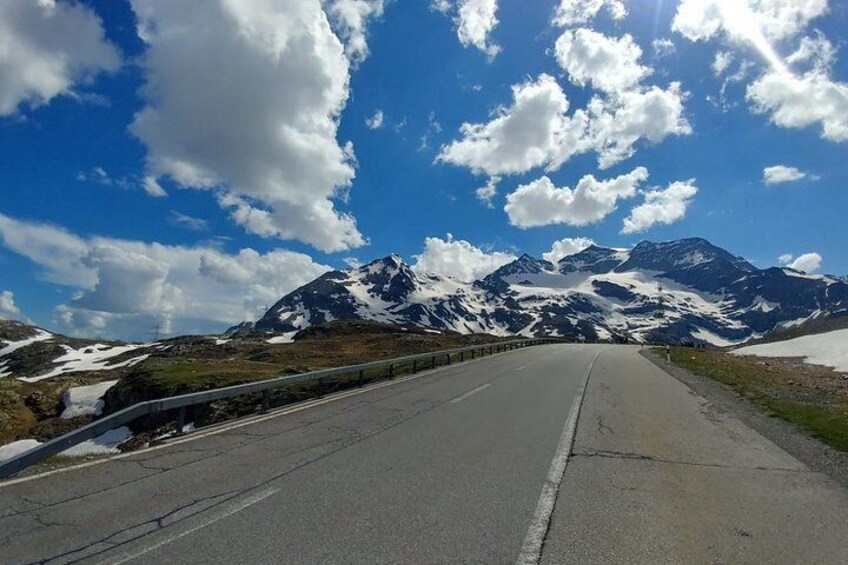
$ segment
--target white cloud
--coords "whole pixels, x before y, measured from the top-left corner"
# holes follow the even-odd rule
[[[657,38],[652,41],[652,46],[654,59],[661,59],[676,53],[676,47],[672,40],[668,38]]]
[[[23,320],[24,318],[19,308],[14,301],[14,296],[12,292],[7,290],[0,292],[0,319],[13,320]]]
[[[491,60],[501,51],[501,47],[490,40],[491,31],[499,24],[496,14],[498,8],[497,0],[434,0],[431,4],[431,8],[446,15],[455,11],[456,15],[454,19],[457,29],[457,35],[460,42],[464,47],[473,46],[485,54]]]
[[[633,155],[640,139],[657,144],[670,135],[688,135],[692,131],[684,112],[684,102],[688,95],[677,81],[665,88],[641,85],[641,79],[653,70],[638,63],[642,51],[628,35],[620,39],[609,38],[588,29],[565,30],[558,41],[555,52],[560,63],[575,84],[589,84],[605,92],[606,96],[593,96],[585,109],[577,109],[569,116],[569,100],[555,79],[546,73],[512,86],[512,106],[499,106],[488,123],[464,123],[460,129],[462,138],[442,147],[436,161],[469,167],[474,172],[492,176],[525,173],[539,166],[553,172],[575,155],[593,151],[597,153],[599,167],[606,169]]]
[[[827,12],[827,0],[682,0],[678,7],[672,26],[673,30],[693,41],[709,40],[720,33],[732,41],[749,43],[758,50],[766,47],[767,42],[780,40],[796,35],[804,29],[811,20]]]
[[[648,171],[643,167],[638,167],[629,173],[606,181],[599,181],[592,175],[583,176],[574,189],[566,187],[557,188],[547,176],[518,187],[513,193],[507,195],[507,203],[504,209],[507,213],[511,224],[523,229],[554,224],[567,224],[573,226],[582,226],[599,222],[616,209],[617,201],[636,197],[638,185],[648,179]]]
[[[93,11],[82,4],[49,0],[0,0],[0,89],[0,116],[7,116],[17,112],[21,103],[36,107],[47,103],[56,96],[70,95],[81,98],[74,88],[91,83],[98,73],[118,70],[121,59],[116,49],[105,39],[101,21]]]
[[[698,190],[694,184],[695,180],[691,179],[686,181],[678,181],[671,184],[664,190],[654,190],[644,194],[644,203],[634,208],[623,224],[622,233],[631,234],[645,231],[657,224],[672,224],[684,218],[692,198],[697,194]]]
[[[103,333],[124,338],[144,339],[152,328],[161,323],[163,332],[206,332],[220,330],[232,323],[259,317],[268,306],[289,292],[326,272],[330,268],[315,262],[307,255],[283,250],[260,253],[248,247],[232,255],[210,246],[182,246],[98,237],[83,238],[59,227],[16,220],[0,214],[0,239],[7,248],[28,258],[42,268],[47,279],[78,290],[70,301],[57,307],[57,317],[73,334],[88,335]]]
[[[145,191],[150,196],[157,198],[166,197],[167,193],[162,187],[156,178],[148,175],[143,178],[142,185]]]
[[[385,0],[323,0],[325,9],[336,32],[345,44],[345,52],[354,65],[361,63],[369,54],[367,43],[367,26],[369,18],[379,18],[384,14]]]
[[[799,256],[793,260],[792,255],[782,255],[780,258],[781,263],[790,268],[807,273],[813,273],[819,269],[822,261],[822,256],[815,252],[810,252]]]
[[[606,9],[613,20],[621,20],[628,14],[623,0],[561,0],[555,11],[553,19],[553,24],[563,27],[567,27],[580,24],[584,24],[595,18],[603,7]]]
[[[567,30],[556,40],[555,53],[558,63],[567,73],[570,81],[579,86],[590,86],[608,93],[617,93],[634,88],[652,70],[639,64],[642,51],[629,34],[616,39],[586,28],[581,28],[574,30]]]
[[[824,70],[813,70],[799,76],[777,70],[768,72],[749,85],[746,96],[756,113],[770,113],[770,121],[781,127],[798,129],[807,127],[817,123],[821,124],[821,138],[836,142],[848,141],[848,83],[834,82]]]
[[[565,94],[554,78],[546,74],[541,74],[536,81],[529,80],[512,86],[513,103],[509,108],[499,107],[495,112],[495,117],[488,123],[480,124],[464,123],[461,128],[463,139],[442,147],[437,160],[468,167],[477,172],[483,172],[491,176],[522,173],[543,165],[551,169],[556,169],[572,155],[583,150],[587,116],[581,111],[571,118],[567,114],[569,103]]]
[[[715,55],[714,60],[711,66],[715,76],[718,77],[722,75],[733,61],[733,55],[727,51],[717,51]]]
[[[544,259],[555,264],[559,262],[562,258],[575,254],[594,244],[594,240],[586,238],[579,237],[577,238],[564,238],[553,243],[550,251],[543,254]]]
[[[355,175],[355,159],[352,144],[337,142],[338,121],[349,96],[349,62],[341,42],[332,31],[327,17],[317,0],[271,3],[260,0],[225,1],[208,5],[131,0],[139,22],[139,34],[148,47],[142,61],[147,80],[141,92],[146,103],[131,125],[131,131],[147,145],[148,191],[154,194],[165,193],[152,181],[167,175],[180,187],[221,191],[226,195],[218,200],[229,208],[237,200],[233,217],[249,230],[255,223],[242,221],[247,210],[263,215],[265,229],[256,233],[268,237],[301,240],[330,253],[366,244],[353,217],[335,210],[335,200],[345,197]],[[353,3],[333,3],[337,9]],[[353,40],[356,27],[352,25],[349,40]]]
[[[806,178],[807,174],[794,167],[782,165],[773,166],[764,168],[763,173],[763,180],[766,185],[771,185],[792,182]]]
[[[817,31],[813,37],[804,37],[797,44],[797,50],[784,59],[778,53],[778,48],[795,41],[811,22],[828,11],[828,0],[683,0],[678,7],[672,28],[693,42],[720,38],[728,45],[753,49],[765,65],[765,71],[747,87],[746,98],[754,113],[768,114],[771,122],[780,127],[798,129],[820,124],[822,138],[837,142],[848,140],[848,83],[835,81],[831,76],[830,68],[835,58],[835,49],[822,33]],[[723,49],[717,53],[713,65],[714,74],[719,77],[731,63],[732,55]],[[732,80],[736,82],[744,80],[748,69],[742,69]],[[722,87],[722,101],[727,84],[726,80]]]
[[[418,273],[435,273],[462,281],[473,281],[481,278],[502,266],[515,260],[516,256],[510,253],[496,252],[488,253],[464,240],[455,240],[451,234],[447,234],[446,239],[431,237],[426,238],[423,253],[415,256],[416,262],[412,268]]]
[[[476,189],[475,194],[477,199],[486,204],[487,208],[493,208],[492,199],[498,194],[497,186],[500,181],[500,177],[494,176],[496,177],[490,177],[485,185]]]
[[[209,222],[204,219],[195,217],[181,213],[175,210],[170,210],[167,218],[168,222],[175,226],[184,228],[195,231],[205,231],[209,229]]]
[[[778,259],[779,264],[782,265],[787,265],[791,262],[793,258],[793,254],[782,254]]]
[[[692,129],[685,115],[683,102],[689,94],[682,91],[680,83],[672,82],[667,89],[653,86],[645,90],[630,91],[619,94],[615,101],[605,100],[597,97],[591,100],[588,108],[590,128],[589,136],[593,147],[598,153],[599,168],[606,169],[634,155],[636,143],[643,138],[655,145],[671,135],[691,135]]]
[[[374,130],[382,128],[384,124],[384,114],[382,110],[378,109],[372,116],[366,119],[366,125],[369,129]]]

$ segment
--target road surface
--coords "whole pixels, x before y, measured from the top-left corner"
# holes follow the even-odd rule
[[[402,563],[841,563],[848,563],[848,492],[831,480],[811,470],[751,429],[722,412],[640,356],[635,347],[590,345],[552,345],[527,348],[308,403],[128,456],[32,479],[0,483],[0,562],[5,563]]]

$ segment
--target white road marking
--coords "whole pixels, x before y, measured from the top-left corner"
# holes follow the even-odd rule
[[[550,525],[550,521],[576,434],[577,425],[585,393],[592,370],[600,354],[600,351],[592,361],[588,368],[587,373],[573,400],[566,423],[534,513],[532,521],[516,563],[518,565],[537,565],[540,561],[544,542]]]
[[[528,365],[522,365],[515,370],[518,371],[523,371],[526,367]]]
[[[487,383],[477,387],[451,400],[450,403],[454,404],[458,403],[479,392],[491,386],[491,383]]]
[[[239,501],[233,503],[213,516],[207,518],[198,524],[191,528],[182,532],[173,534],[153,544],[149,545],[129,554],[125,554],[113,559],[100,562],[102,564],[119,565],[137,558],[213,524],[225,518],[243,510],[279,492],[280,488],[268,488]]]

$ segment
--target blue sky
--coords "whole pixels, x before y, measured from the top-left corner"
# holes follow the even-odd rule
[[[278,297],[330,268],[341,268],[396,252],[418,267],[462,278],[479,276],[521,252],[557,259],[551,247],[576,251],[588,239],[607,246],[630,247],[639,241],[701,236],[763,267],[800,260],[795,267],[837,274],[848,273],[846,213],[848,209],[848,58],[844,55],[848,6],[831,0],[738,2],[719,0],[448,0],[443,2],[362,0],[214,3],[146,1],[26,3],[0,0],[0,31],[19,44],[0,60],[0,316],[24,318],[66,333],[142,339],[157,325],[177,333],[214,331],[258,314]],[[497,193],[484,200],[476,192],[494,177]],[[383,123],[373,130],[367,123],[379,110]]]

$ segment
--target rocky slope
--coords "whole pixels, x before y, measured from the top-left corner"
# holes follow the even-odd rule
[[[282,298],[253,326],[241,327],[242,331],[270,331],[291,334],[315,324],[341,319],[361,319],[410,324],[465,333],[491,333],[497,335],[557,336],[574,339],[647,342],[704,343],[725,347],[810,321],[848,314],[848,284],[844,279],[823,275],[810,275],[787,268],[760,269],[703,239],[695,238],[659,243],[643,242],[628,250],[592,246],[555,264],[524,255],[477,282],[465,283],[437,275],[417,274],[396,254],[356,269],[330,272]]]

